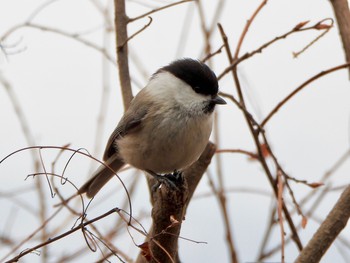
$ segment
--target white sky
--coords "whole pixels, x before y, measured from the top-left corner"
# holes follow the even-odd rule
[[[84,147],[93,153],[102,86],[102,57],[97,51],[60,35],[24,28],[13,33],[3,45],[16,54],[0,58],[1,75],[10,82],[28,122],[36,144],[61,146],[70,143],[73,148]],[[349,147],[350,98],[349,75],[345,69],[318,80],[307,87],[281,109],[265,128],[276,156],[287,172],[292,176],[312,182],[319,179]],[[344,55],[336,27],[297,59],[292,59],[292,52],[300,50],[320,33],[306,32],[291,36],[241,64],[240,71],[244,92],[249,102],[249,108],[260,122],[276,104],[305,80],[323,70],[344,63]],[[130,53],[138,57],[148,77],[158,68],[178,57],[200,57],[203,46],[202,34],[198,29],[198,12],[189,3],[152,15],[153,21],[150,27],[130,42]],[[193,200],[181,232],[182,236],[209,243],[202,245],[181,241],[180,255],[184,262],[229,262],[221,216],[215,197]],[[271,0],[263,9],[249,31],[242,48],[242,54],[252,50],[276,36],[286,32],[300,22],[310,20],[310,25],[333,15],[329,1]],[[267,215],[271,205],[271,198],[233,192],[228,197],[228,206],[239,257],[242,262],[254,261],[268,219]],[[104,23],[91,1],[76,1],[59,0],[49,6],[34,19],[36,23],[56,28],[73,33],[100,27]],[[227,188],[252,188],[270,191],[270,187],[259,166],[247,160],[245,156],[225,154],[222,159]],[[244,149],[254,152],[254,145],[240,111],[230,103],[219,109],[220,119],[221,148]],[[13,106],[5,89],[0,85],[0,159],[11,152],[27,145]],[[230,44],[234,49],[244,24],[261,1],[227,1],[220,20],[229,38]],[[34,184],[33,180],[23,181],[27,174],[33,171],[29,152],[19,154],[0,165],[1,191],[9,190]],[[34,0],[0,1],[0,37],[11,27],[24,21],[42,1]],[[115,67],[109,63],[110,76],[109,81],[110,89],[105,125],[101,139],[102,149],[109,135],[122,115],[122,105]],[[77,158],[70,168],[70,178],[78,185],[82,184],[88,174],[91,163],[82,158]],[[135,211],[148,211],[148,194],[143,180],[133,201]],[[339,196],[340,192],[334,192],[328,196],[316,212],[316,216],[322,220]],[[349,160],[328,183],[336,186],[348,183],[350,164]],[[19,232],[13,231],[16,236],[31,229],[34,219],[17,217],[15,224]],[[0,231],[4,231],[8,216],[15,207],[4,199],[0,199],[0,205],[6,215],[0,217]],[[187,40],[179,40],[186,12],[193,12],[193,21],[188,26],[190,34]],[[213,69],[218,75],[228,65],[224,52],[214,59]],[[304,245],[319,225],[310,219],[308,227],[300,232]],[[341,262],[342,258],[336,247],[332,245],[323,262]],[[128,2],[128,16],[133,17],[148,10],[135,2]],[[235,94],[231,76],[227,75],[220,83],[221,91]],[[297,199],[301,200],[311,189],[299,184],[292,184]],[[111,197],[91,213],[105,212],[116,205],[115,199]],[[101,29],[86,35],[86,39],[102,46]],[[136,83],[143,85],[147,82],[132,63],[131,74]],[[211,22],[215,5],[214,1],[203,1],[206,15]],[[297,254],[294,244],[287,246],[286,260],[291,263]],[[129,26],[129,33],[135,32],[149,21],[145,18]],[[209,192],[208,180],[204,176],[196,194]],[[218,32],[213,35],[213,50],[222,45]],[[48,151],[44,153],[48,166],[57,153]],[[114,39],[111,35],[109,52],[114,56]],[[136,254],[135,247],[130,243],[121,245]],[[63,241],[54,246],[59,250],[67,249]],[[39,257],[31,255],[27,262],[40,262]],[[279,243],[279,232],[275,231],[273,244]],[[56,203],[47,192],[48,204]],[[215,161],[209,169],[215,177]],[[343,233],[344,239],[350,235],[348,227]],[[280,257],[277,253],[270,261],[279,261]],[[113,188],[113,183],[109,183],[105,192]],[[155,6],[160,5],[160,1],[149,1]],[[293,220],[297,223],[302,219],[296,215]],[[35,200],[28,202],[34,207],[38,204]],[[75,242],[81,242],[81,237],[77,235]],[[177,52],[180,42],[182,53]],[[69,194],[74,189],[65,189]],[[0,249],[0,258],[5,252]],[[140,88],[134,85],[135,92]],[[101,151],[95,155],[101,157]]]

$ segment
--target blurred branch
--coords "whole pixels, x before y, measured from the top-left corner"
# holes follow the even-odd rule
[[[209,37],[210,36],[212,36],[213,32],[216,31],[217,25],[218,22],[221,17],[223,10],[224,12],[224,8],[226,1],[227,0],[219,0],[216,2],[218,2],[216,7],[212,21],[210,26],[208,30]]]
[[[58,236],[51,238],[50,239],[31,248],[27,249],[23,251],[18,255],[7,261],[5,263],[17,262],[19,259],[28,254],[33,252],[40,248],[44,247],[52,243],[69,235],[79,230],[84,230],[85,227],[112,214],[116,212],[116,213],[120,213],[121,210],[118,208],[113,208],[107,212],[95,218],[81,224],[81,225],[77,226],[66,232]],[[60,208],[56,210],[55,215],[60,209],[62,208]]]
[[[313,214],[317,210],[323,199],[327,197],[327,193],[333,189],[331,186],[333,184],[327,182],[330,178],[330,176],[334,174],[350,157],[350,148],[345,153],[341,155],[329,169],[324,173],[319,181],[323,182],[327,186],[320,190],[317,188],[314,189],[301,199],[299,203],[300,206],[305,207],[308,201],[310,201],[312,197],[316,196],[314,201],[306,207],[310,207],[308,211],[306,211],[305,217],[310,218]],[[269,249],[269,251],[264,252],[267,245],[268,238],[270,235],[274,225],[276,222],[274,219],[274,215],[276,212],[275,208],[271,213],[270,223],[268,228],[265,233],[257,261],[261,261],[269,257],[281,250],[281,244]],[[286,240],[286,245],[292,240],[289,236]],[[303,225],[299,224],[297,228],[298,230]]]
[[[63,207],[60,207],[49,217],[44,221],[40,227],[35,230],[26,238],[19,243],[12,247],[10,251],[0,259],[1,263],[2,262],[8,257],[17,251],[21,246],[25,244],[30,240],[38,233],[44,228],[45,228],[50,221],[60,212]],[[16,258],[18,259],[14,260],[9,260],[6,262],[17,262],[20,257],[22,257],[22,255],[24,252],[22,251]]]
[[[224,188],[224,180],[221,167],[222,168],[221,155],[216,155],[216,174],[218,181],[218,186],[212,189],[218,201],[219,205],[224,224],[225,234],[227,245],[230,255],[230,259],[232,263],[238,262],[237,256],[237,252],[234,244],[234,240],[232,230],[232,220],[230,220],[229,211],[227,204],[226,194]],[[209,59],[212,55],[210,38],[214,30],[210,31],[207,27],[206,22],[208,20],[205,15],[204,9],[201,0],[196,0],[196,5],[198,10],[200,21],[201,30],[203,35],[204,41],[204,53]],[[214,117],[214,139],[216,144],[219,144],[219,139],[218,120],[217,113]],[[224,2],[220,1],[216,9],[221,13],[223,3]],[[214,183],[211,185],[214,186]]]
[[[284,263],[285,261],[285,234],[283,222],[283,212],[282,208],[283,204],[283,189],[284,187],[282,178],[282,174],[279,172],[277,172],[277,186],[278,190],[277,199],[277,208],[278,220],[280,228],[281,242],[281,263]]]
[[[209,32],[206,25],[206,20],[201,0],[197,0],[195,1],[198,11],[200,20],[201,30],[203,34],[204,42],[204,55],[211,54],[211,46],[210,37],[212,32],[214,32],[215,31]]]
[[[29,126],[29,123],[25,115],[21,105],[22,105],[16,95],[13,87],[11,84],[0,71],[0,84],[2,84],[9,97],[9,98],[14,109],[22,129],[23,133],[28,145],[30,146],[35,145],[34,135],[33,135],[31,130]],[[35,163],[39,161],[38,157],[35,156],[37,155],[32,154],[33,162]]]
[[[19,29],[22,28],[26,27],[40,30],[53,33],[72,39],[98,51],[99,52],[114,65],[115,65],[115,59],[108,54],[107,50],[104,49],[91,42],[80,37],[79,34],[71,33],[69,33],[63,30],[46,26],[29,22],[24,22],[26,23],[19,24],[11,28],[3,34],[0,38],[0,42],[4,41],[13,33]]]
[[[93,153],[96,156],[100,155],[100,152],[105,149],[102,149],[103,142],[102,142],[106,119],[108,106],[110,101],[109,99],[111,90],[111,83],[110,79],[111,73],[111,69],[107,59],[104,55],[102,58],[102,87],[99,112],[97,117],[95,135]],[[110,0],[106,7],[100,6],[100,1],[92,0],[92,2],[100,12],[105,25],[104,28],[102,37],[103,49],[109,52],[111,49],[111,34],[112,22],[110,16],[113,9],[111,6],[112,2]],[[92,163],[89,170],[89,174],[92,174],[94,167]]]
[[[228,43],[228,39],[221,25],[222,24],[218,24],[219,29],[223,42],[229,62],[231,65],[236,57],[234,58],[233,58],[230,47]],[[238,79],[238,75],[236,69],[236,68],[232,71],[233,78],[236,86],[236,90],[238,94],[239,98],[239,104],[242,108],[246,109],[244,100],[241,89],[239,80]],[[243,113],[250,129],[253,136],[258,136],[253,131],[254,129],[250,118],[251,114],[247,114],[247,110],[244,110]],[[231,258],[232,262],[238,262],[237,255],[233,245],[230,246]],[[237,48],[236,54],[238,55],[239,49],[239,45]],[[244,36],[242,35],[241,39],[243,39],[240,41],[243,41]],[[231,244],[233,244],[233,242],[231,239]],[[254,18],[253,16],[251,20]],[[247,30],[249,29],[244,29]]]

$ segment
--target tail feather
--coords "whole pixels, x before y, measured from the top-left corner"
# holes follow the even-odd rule
[[[78,193],[79,194],[87,193],[85,194],[90,198],[94,197],[100,190],[114,175],[114,173],[104,165],[100,165],[100,166],[95,172],[92,176],[84,185],[79,188]],[[124,162],[118,158],[116,155],[113,159],[113,157],[109,158],[106,162],[106,164],[116,172],[124,165]]]

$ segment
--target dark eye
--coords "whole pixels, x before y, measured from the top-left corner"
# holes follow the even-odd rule
[[[201,87],[195,86],[193,88],[196,93],[199,93],[201,89],[199,88]]]

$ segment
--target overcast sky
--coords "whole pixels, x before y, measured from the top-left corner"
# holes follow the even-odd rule
[[[123,109],[116,68],[113,63],[104,61],[100,51],[61,35],[30,28],[21,28],[12,33],[1,45],[8,55],[0,54],[0,78],[9,82],[12,88],[10,92],[0,84],[0,158],[28,144],[12,100],[14,95],[28,125],[34,145],[51,145],[62,146],[70,142],[72,148],[84,147],[100,159],[107,139],[122,115]],[[349,72],[342,70],[323,77],[305,88],[280,110],[266,126],[266,132],[274,152],[286,171],[294,177],[316,183],[349,147],[350,105]],[[273,45],[240,65],[239,72],[249,109],[258,121],[262,121],[279,102],[299,85],[317,73],[346,62],[336,26],[295,60],[292,53],[301,50],[319,35],[321,31],[310,31],[296,34]],[[130,69],[135,93],[145,85],[148,77],[160,67],[179,57],[202,58],[204,43],[197,10],[194,3],[187,3],[152,15],[153,21],[149,27],[130,41]],[[222,219],[215,196],[193,199],[180,235],[209,244],[198,244],[182,241],[180,245],[180,255],[184,262],[229,262]],[[255,49],[264,43],[288,31],[300,22],[309,20],[312,25],[325,18],[333,18],[332,8],[328,1],[307,0],[270,0],[254,22],[243,44],[241,54]],[[228,207],[239,258],[243,262],[255,261],[268,218],[268,212],[275,203],[269,196],[231,191],[228,197]],[[82,34],[83,38],[99,47],[103,46],[103,18],[92,1],[80,0],[58,0],[49,5],[34,18],[33,23],[58,29],[65,32]],[[259,189],[271,193],[271,188],[259,165],[240,155],[221,154],[226,189]],[[255,151],[253,142],[241,113],[232,103],[218,109],[220,142],[219,148]],[[244,25],[261,1],[235,1],[227,0],[219,20],[229,38],[230,45],[234,50]],[[27,174],[33,172],[32,160],[29,151],[15,156],[0,165],[1,186],[0,191],[9,191],[34,184],[33,180],[24,181]],[[31,0],[0,1],[0,37],[12,27],[22,23],[45,1]],[[89,174],[91,162],[83,158],[77,158],[70,168],[70,177],[77,185],[81,185]],[[25,217],[25,212],[18,212],[12,233],[17,236],[31,230],[35,220],[33,216]],[[141,179],[133,204],[136,211],[144,210],[149,213],[148,195],[145,182]],[[106,83],[109,88],[104,121],[98,141],[99,148],[95,151],[95,146],[102,91]],[[327,185],[337,186],[347,184],[350,166],[349,160],[327,181]],[[323,219],[339,196],[340,190],[329,194],[316,211],[315,218]],[[4,231],[10,214],[18,207],[6,199],[0,199],[0,203],[5,215],[0,217],[0,231]],[[128,1],[127,6],[128,16],[133,17],[148,11],[151,7],[141,5],[136,1]],[[214,58],[211,65],[218,76],[228,65],[226,54],[222,52]],[[308,241],[319,224],[311,218],[306,229],[299,232],[304,244]],[[208,0],[203,3],[208,27],[212,21],[217,1]],[[220,82],[220,90],[236,95],[231,75],[227,75]],[[323,262],[341,262],[342,258],[337,247],[332,245]],[[300,184],[291,184],[297,199],[301,200],[312,189]],[[102,213],[115,206],[115,199],[111,197],[93,211]],[[130,35],[149,23],[147,17],[129,25]],[[286,251],[286,260],[291,263],[298,253],[294,244],[289,244]],[[208,180],[205,175],[195,194],[200,195],[210,191]],[[211,42],[214,51],[221,46],[222,41],[216,27]],[[109,55],[114,59],[114,35],[106,39]],[[24,193],[26,199],[34,208],[38,204],[35,193]],[[58,152],[44,151],[48,166]],[[137,251],[127,235],[126,238],[131,243],[121,246],[133,253]],[[279,243],[279,233],[276,229],[270,247]],[[148,1],[150,6],[160,6],[171,1]],[[27,262],[40,262],[39,257],[30,255]],[[105,193],[116,187],[116,181],[106,187]],[[215,179],[215,160],[209,169]],[[58,200],[51,200],[47,190],[48,205],[55,204]],[[278,253],[268,261],[277,261],[281,258]],[[182,35],[184,26],[188,29],[188,37]],[[294,216],[294,221],[299,224],[302,217]],[[343,233],[345,240],[349,235],[348,227]],[[62,190],[71,194],[75,190],[71,188]],[[66,249],[65,244],[60,243],[54,246],[59,250],[59,245]],[[0,258],[7,252],[0,248]],[[107,1],[95,1],[105,6]],[[307,211],[311,203],[303,207]],[[76,236],[79,243],[82,237]],[[350,256],[349,249],[345,255]],[[286,191],[286,199],[290,200]]]

